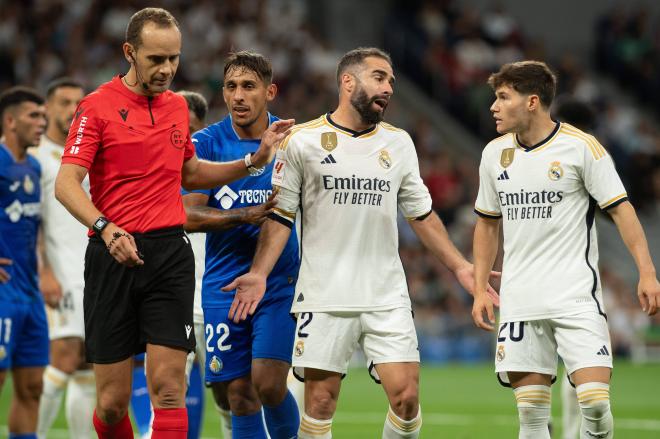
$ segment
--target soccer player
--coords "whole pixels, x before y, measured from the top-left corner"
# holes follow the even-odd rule
[[[361,346],[380,379],[390,404],[383,431],[383,438],[418,438],[422,421],[418,395],[419,353],[405,276],[398,252],[397,208],[401,210],[420,239],[457,277],[460,283],[471,292],[473,285],[473,268],[452,244],[440,219],[431,209],[431,197],[420,177],[414,144],[406,132],[381,121],[393,93],[394,75],[390,56],[378,48],[359,48],[344,54],[337,68],[339,104],[336,110],[308,123],[297,126],[281,145],[274,167],[272,182],[278,192],[276,210],[262,226],[254,261],[249,272],[229,284],[224,290],[238,289],[230,310],[230,318],[241,321],[254,312],[264,294],[267,278],[288,241],[296,214],[300,208],[301,217],[302,261],[292,309],[298,316],[293,361],[294,369],[304,368],[305,390],[305,410],[298,433],[299,438],[330,438],[332,422],[339,394],[341,380],[356,345]]]
[[[549,438],[548,425],[551,395],[550,386],[557,367],[557,355],[561,356],[576,388],[582,416],[580,438],[612,438],[613,420],[610,408],[609,385],[612,368],[611,348],[598,271],[598,251],[593,217],[597,206],[611,215],[639,270],[638,296],[643,309],[650,315],[656,313],[660,298],[660,288],[643,231],[610,156],[595,138],[570,125],[552,120],[548,111],[556,90],[556,78],[546,64],[534,60],[505,65],[488,79],[495,93],[495,101],[491,107],[497,130],[502,136],[490,142],[483,151],[480,169],[480,186],[475,208],[479,216],[474,235],[476,286],[473,309],[474,322],[483,329],[492,330],[494,320],[491,299],[486,293],[486,282],[498,248],[499,223],[503,221],[504,255],[500,318],[495,361],[498,376],[513,387],[519,412],[520,438]]]
[[[0,94],[0,234],[0,391],[10,368],[12,373],[13,390],[8,418],[9,438],[36,439],[37,421],[44,369],[48,362],[48,329],[43,299],[38,286],[36,246],[40,220],[40,186],[41,168],[37,160],[27,153],[27,148],[38,145],[46,126],[44,99],[34,90],[24,87],[13,87]]]
[[[267,438],[262,419],[262,408],[270,437],[275,439],[295,437],[300,422],[297,404],[287,388],[287,376],[291,361],[295,324],[289,313],[299,266],[298,244],[294,233],[289,237],[285,249],[268,281],[268,297],[245,322],[236,323],[227,318],[234,294],[219,290],[236,277],[248,271],[253,257],[260,226],[274,206],[271,183],[272,164],[264,170],[227,185],[184,195],[187,217],[186,230],[190,232],[206,232],[206,267],[202,287],[207,352],[206,381],[212,383],[213,393],[219,406],[227,399],[231,410],[232,438]],[[268,113],[267,106],[275,97],[278,88],[272,82],[272,67],[266,58],[256,53],[238,52],[229,56],[224,68],[223,97],[229,112],[228,117],[193,135],[198,157],[215,161],[235,160],[255,151],[266,129],[277,119]]]
[[[98,396],[93,421],[99,438],[132,437],[132,428],[127,412],[131,389],[133,355],[147,351],[147,383],[154,411],[152,439],[186,438],[188,428],[187,412],[184,406],[186,355],[196,347],[193,329],[194,255],[182,227],[186,219],[179,188],[195,189],[218,186],[248,175],[250,170],[269,164],[277,146],[293,124],[292,120],[275,123],[265,132],[260,146],[253,156],[227,163],[212,163],[197,159],[189,134],[188,111],[184,98],[168,90],[178,67],[181,45],[181,35],[177,21],[168,11],[160,8],[145,8],[135,13],[128,23],[123,53],[130,66],[127,75],[119,75],[84,98],[76,111],[55,185],[56,198],[91,232],[85,259],[85,285],[84,294],[85,344],[87,360],[93,362]],[[89,171],[91,200],[80,185]]]
[[[84,96],[83,85],[70,78],[61,78],[52,82],[48,87],[46,96],[47,130],[34,154],[41,166],[42,220],[43,241],[42,264],[40,275],[42,292],[46,300],[49,325],[50,349],[50,362],[45,371],[43,380],[44,386],[39,408],[38,437],[44,438],[58,414],[63,394],[66,389],[65,413],[70,433],[73,438],[91,438],[92,415],[96,394],[93,372],[84,357],[84,324],[83,313],[84,257],[86,245],[85,228],[55,199],[54,184],[64,150],[64,145],[76,108]],[[83,186],[87,192],[90,184],[86,179]]]

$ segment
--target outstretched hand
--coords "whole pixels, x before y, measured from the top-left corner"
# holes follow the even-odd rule
[[[264,132],[261,138],[261,142],[258,149],[253,155],[251,160],[253,165],[258,168],[261,168],[267,165],[272,161],[281,142],[283,140],[290,134],[292,126],[296,123],[294,119],[288,119],[286,120],[279,120],[272,123],[270,125]]]
[[[235,295],[228,314],[228,318],[237,323],[246,319],[248,315],[253,315],[261,299],[264,295],[266,287],[266,277],[255,273],[248,272],[221,289],[224,292],[236,291]]]

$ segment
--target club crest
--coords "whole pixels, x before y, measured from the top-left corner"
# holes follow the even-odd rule
[[[560,162],[556,161],[552,162],[548,171],[548,176],[552,181],[556,181],[560,179],[564,174],[564,171],[560,164]]]
[[[298,341],[295,347],[295,356],[299,357],[303,355],[304,351],[304,341],[300,340],[301,341]]]
[[[505,354],[504,345],[499,345],[497,349],[496,356],[497,361],[500,362],[504,360],[505,356]]]
[[[389,169],[392,165],[392,161],[390,156],[387,150],[381,150],[380,153],[378,160],[380,165],[385,169]]]

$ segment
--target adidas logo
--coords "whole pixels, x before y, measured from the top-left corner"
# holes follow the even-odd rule
[[[501,173],[497,180],[509,180],[510,178],[507,171],[505,169],[505,171]]]
[[[604,345],[597,353],[597,355],[603,355],[608,356],[610,355],[608,350],[606,346]]]
[[[330,154],[324,158],[320,163],[323,164],[332,164],[337,163],[332,154]]]

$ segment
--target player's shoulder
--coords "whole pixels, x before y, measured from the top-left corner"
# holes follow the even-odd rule
[[[566,142],[574,146],[582,151],[586,150],[597,160],[607,155],[607,152],[597,139],[592,135],[570,124],[562,122],[560,127],[559,134],[564,140]]]
[[[511,133],[507,133],[493,139],[487,143],[482,152],[482,156],[498,153],[505,149],[510,148],[515,148],[516,146],[515,134]]]
[[[291,130],[288,136],[284,139],[280,145],[280,149],[285,150],[291,144],[324,131],[324,127],[328,128],[325,121],[325,115],[322,116],[304,123],[294,125]]]
[[[379,122],[379,129],[380,127],[379,133],[381,136],[388,137],[394,139],[398,139],[406,143],[413,144],[412,138],[408,132],[404,129],[395,126],[389,123],[385,122]]]

